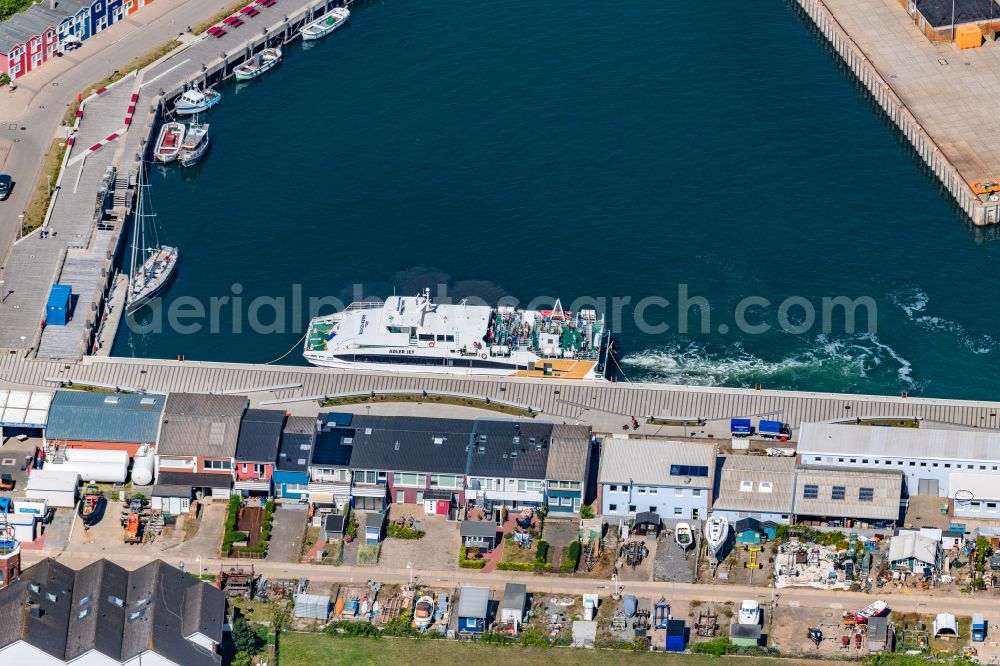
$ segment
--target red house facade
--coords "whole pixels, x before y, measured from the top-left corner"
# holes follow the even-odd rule
[[[4,53],[0,61],[0,67],[11,79],[15,79],[39,67],[50,58],[54,57],[58,46],[58,25],[65,18],[61,13],[54,11],[45,5],[35,4],[25,11],[15,15],[0,27],[0,52]]]

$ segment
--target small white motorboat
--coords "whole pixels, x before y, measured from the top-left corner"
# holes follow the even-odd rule
[[[425,629],[433,622],[435,611],[435,606],[434,599],[430,596],[425,595],[419,598],[415,605],[413,617],[414,626],[418,629]]]
[[[685,550],[689,549],[693,544],[694,539],[693,535],[693,531],[690,525],[682,522],[677,524],[675,528],[675,540],[678,546]]]
[[[164,163],[168,163],[177,159],[179,153],[185,137],[187,128],[183,123],[177,122],[168,122],[163,125],[157,139],[154,150],[154,159]]]
[[[192,115],[200,113],[211,108],[220,102],[222,97],[221,93],[211,89],[203,91],[195,88],[185,92],[177,98],[174,104],[174,110],[177,115]]]
[[[328,35],[347,22],[350,16],[350,11],[345,7],[339,7],[333,9],[327,14],[313,22],[308,24],[301,29],[302,38],[306,41],[319,39]]]
[[[728,537],[729,531],[729,522],[725,517],[717,516],[713,516],[705,522],[704,533],[710,555],[714,558],[725,543]]]
[[[234,73],[237,81],[244,81],[256,78],[262,75],[280,63],[282,53],[280,49],[276,48],[267,48],[234,69]]]
[[[195,122],[191,124],[187,134],[187,138],[181,147],[179,154],[179,160],[182,166],[187,167],[192,166],[198,162],[204,155],[207,151],[210,143],[210,135],[209,131],[210,125]]]
[[[738,617],[738,623],[745,625],[759,625],[761,622],[761,608],[759,603],[754,600],[743,600],[739,608]]]

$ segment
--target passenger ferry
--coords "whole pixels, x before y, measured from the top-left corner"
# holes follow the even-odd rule
[[[612,342],[604,320],[594,310],[584,309],[577,313],[564,311],[558,300],[552,310],[520,310],[510,306],[492,307],[482,305],[433,303],[428,291],[416,296],[394,296],[385,302],[375,301],[353,303],[342,312],[312,320],[305,341],[304,357],[312,364],[325,367],[406,372],[516,376],[595,380],[605,380],[608,356]]]

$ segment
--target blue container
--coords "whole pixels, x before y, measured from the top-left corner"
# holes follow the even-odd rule
[[[731,419],[731,433],[735,435],[748,435],[752,434],[751,419],[735,419]]]
[[[761,434],[780,435],[782,424],[780,421],[766,420],[761,420],[759,424],[759,431]]]
[[[64,326],[69,322],[72,289],[70,285],[57,284],[52,287],[46,308],[46,324],[50,326]]]

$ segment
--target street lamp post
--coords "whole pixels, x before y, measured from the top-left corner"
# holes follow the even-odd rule
[[[107,78],[110,79],[111,77],[111,61],[110,59],[106,59],[107,67]]]
[[[406,565],[409,575],[409,584],[411,591],[413,588],[413,567],[412,562],[408,561]]]
[[[19,218],[18,239],[20,240],[23,236],[23,231],[24,219],[25,215],[23,212],[18,216]]]

